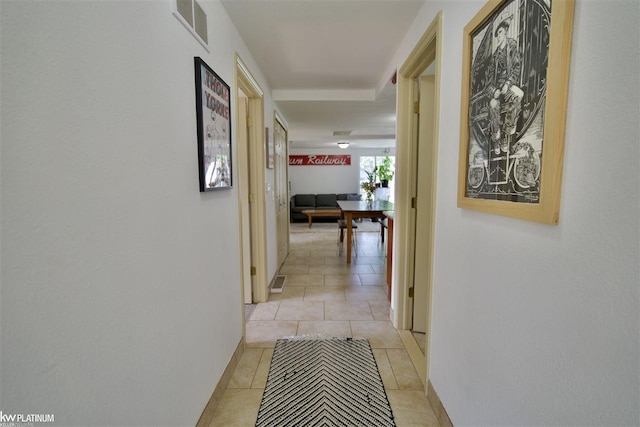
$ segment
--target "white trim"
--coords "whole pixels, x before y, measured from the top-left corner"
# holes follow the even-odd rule
[[[251,84],[252,88],[261,98],[265,95],[263,91],[253,76],[240,57],[236,52],[236,62],[237,66],[242,72],[244,78],[247,82]]]
[[[276,120],[281,124],[284,129],[288,132],[288,126],[286,122],[283,117],[279,114],[277,110],[274,110],[274,115]]]

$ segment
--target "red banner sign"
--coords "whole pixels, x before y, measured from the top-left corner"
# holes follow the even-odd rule
[[[351,155],[289,155],[289,165],[294,166],[306,166],[310,165],[329,166],[344,166],[351,165]]]

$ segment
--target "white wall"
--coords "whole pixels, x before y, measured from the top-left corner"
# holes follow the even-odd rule
[[[334,149],[312,149],[290,148],[289,155],[351,155],[351,165],[347,166],[289,166],[289,179],[291,186],[290,195],[301,194],[350,193],[359,193],[360,161],[360,156],[383,156],[387,155],[382,149],[350,148],[343,150],[338,148]],[[395,149],[390,149],[389,155],[394,155]]]
[[[172,15],[169,1],[97,2],[2,2],[1,7],[2,70],[1,175],[1,376],[0,409],[5,413],[54,413],[57,425],[194,425],[242,336],[237,190],[198,193],[198,179],[193,56],[201,56],[228,84],[233,85],[233,51],[237,49],[268,95],[269,89],[222,6],[216,0],[202,3],[208,13],[211,53],[207,53]],[[266,95],[265,124],[273,119],[273,105]],[[273,235],[273,203],[267,200],[268,227]]]
[[[455,426],[639,425],[639,284],[639,129],[639,5],[638,1],[576,2],[560,221],[558,226],[543,225],[456,208],[462,45],[463,28],[485,3],[481,1],[426,2],[390,67],[399,67],[439,10],[444,11],[436,233],[430,374],[432,381]]]

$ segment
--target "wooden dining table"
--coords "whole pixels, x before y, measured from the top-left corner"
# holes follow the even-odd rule
[[[347,242],[347,250],[346,261],[349,265],[351,263],[352,241],[352,220],[356,218],[385,218],[385,211],[394,211],[393,203],[386,201],[375,201],[371,202],[363,201],[340,201],[339,199],[338,204],[341,210],[341,218],[345,220],[347,225],[347,234],[346,238]]]

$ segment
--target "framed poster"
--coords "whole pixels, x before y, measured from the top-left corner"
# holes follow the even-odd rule
[[[458,207],[551,224],[558,224],[571,39],[574,4],[572,0],[500,0],[490,0],[464,29],[463,52],[463,64],[458,191]]]
[[[231,135],[230,88],[200,57],[194,57],[195,70],[196,104],[199,172],[199,183],[201,192],[232,188],[233,183],[232,166]]]

